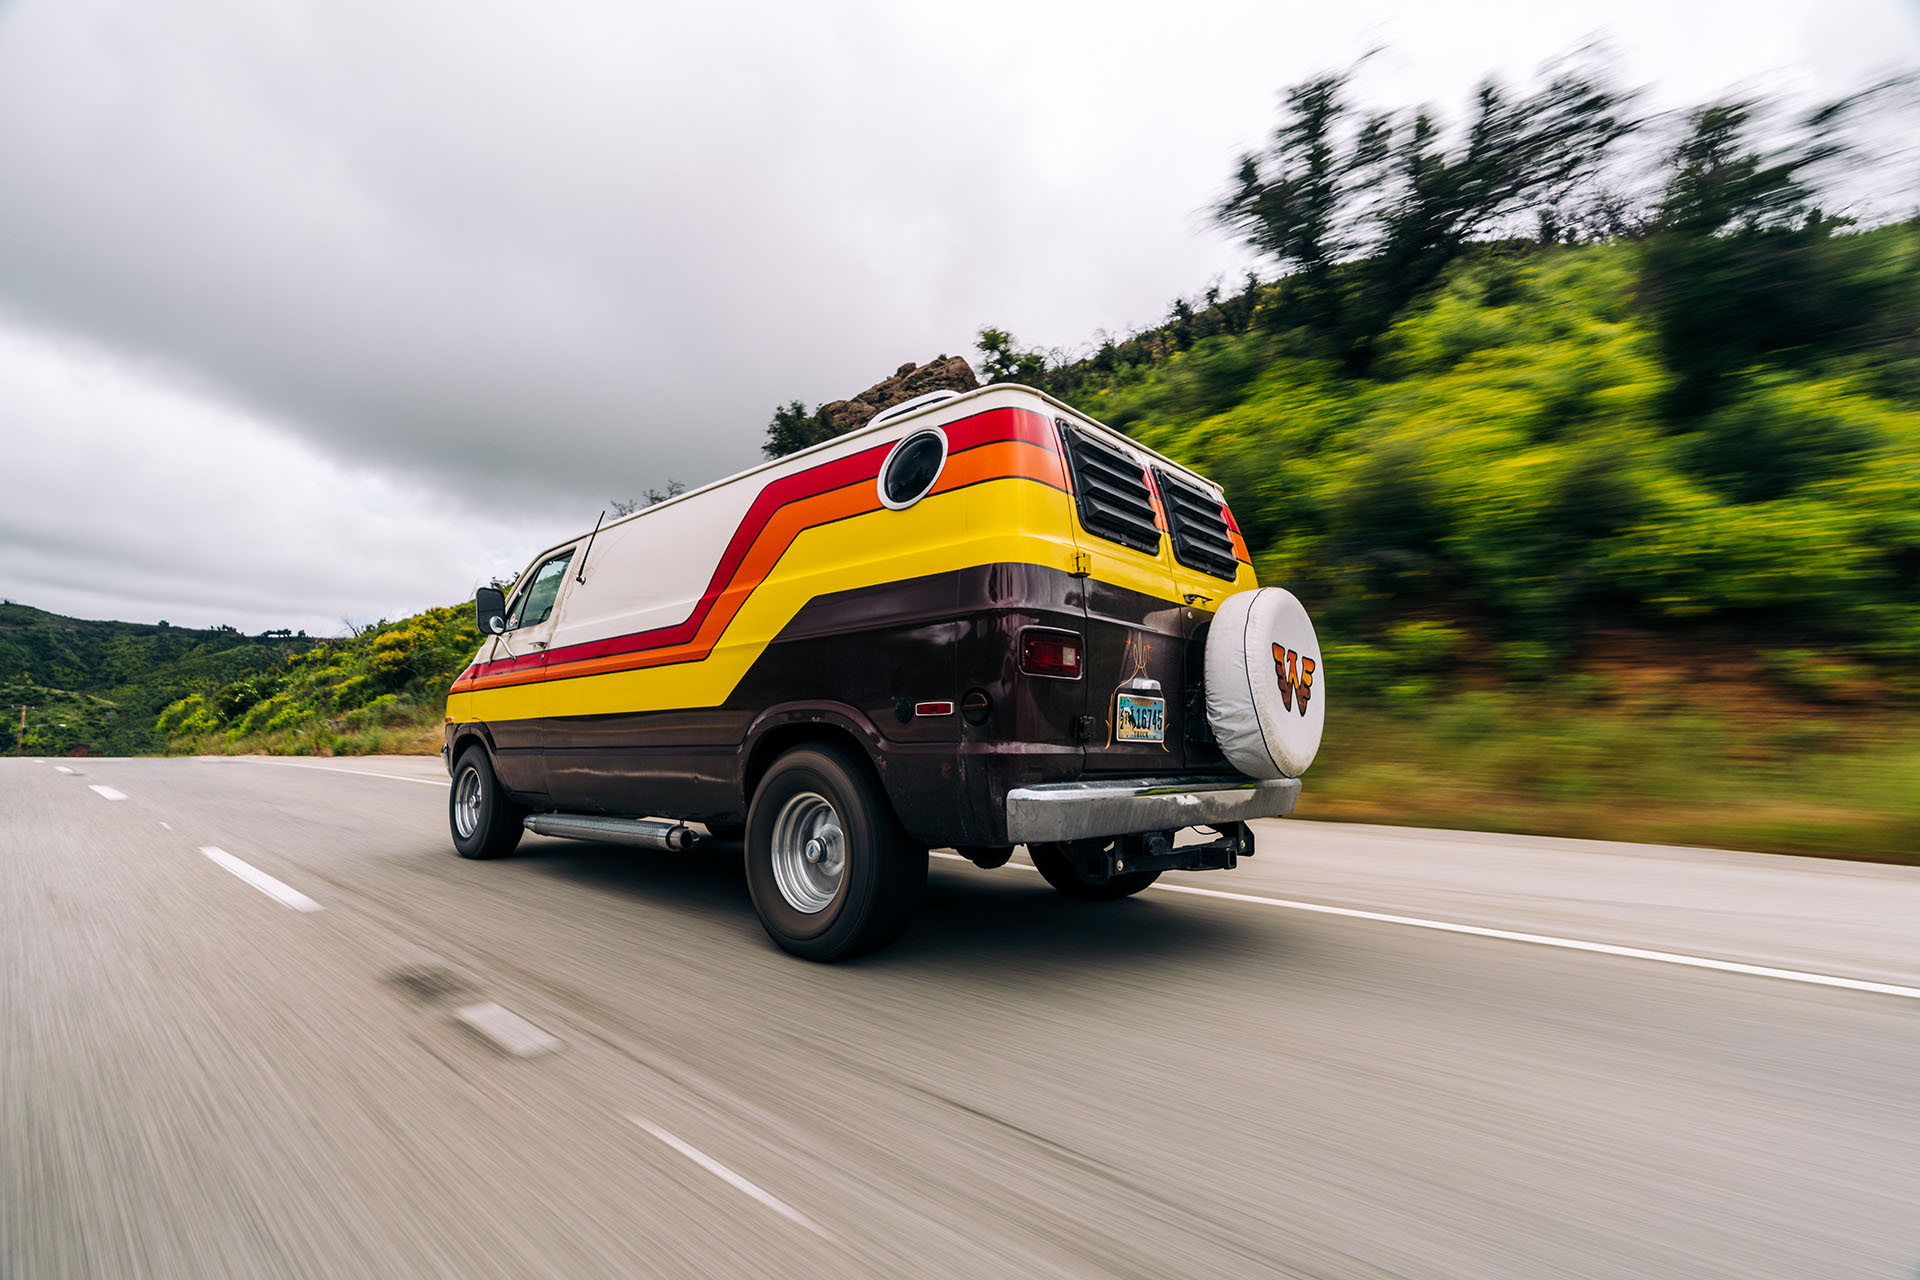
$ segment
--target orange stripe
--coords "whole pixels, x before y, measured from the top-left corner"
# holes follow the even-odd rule
[[[801,531],[818,524],[882,509],[872,485],[864,482],[786,505],[770,519],[762,535],[754,543],[736,575],[718,597],[693,640],[686,644],[632,654],[620,654],[542,668],[542,678],[559,678],[636,669],[705,658],[755,588],[759,586]]]

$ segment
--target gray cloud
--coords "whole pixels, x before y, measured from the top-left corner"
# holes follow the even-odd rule
[[[1486,70],[1522,75],[1607,22],[1629,78],[1663,82],[1682,102],[1784,66],[1821,88],[1914,49],[1914,20],[1897,0],[1849,0],[1846,24],[1823,23],[1812,0],[1757,23],[1737,0],[1690,6],[1629,0],[1603,18],[1554,6],[1402,7],[1380,0],[1314,12],[1246,0],[1171,9],[1139,0],[1056,6],[985,0],[961,12],[874,2],[637,8],[628,4],[142,3],[137,0],[0,0],[0,325],[39,373],[0,380],[0,422],[11,435],[40,418],[91,442],[93,462],[43,450],[31,466],[53,506],[16,504],[0,522],[0,590],[39,602],[62,580],[75,608],[137,616],[174,601],[304,617],[439,602],[489,565],[475,547],[517,556],[671,475],[697,484],[751,463],[773,405],[849,395],[907,360],[965,352],[982,323],[1052,346],[1156,321],[1170,299],[1248,264],[1198,213],[1271,122],[1277,87],[1385,44],[1369,71],[1381,100],[1455,106]],[[246,555],[231,546],[229,457],[246,457],[250,484],[272,493],[278,467],[313,481],[298,502],[239,501],[256,518]],[[172,520],[151,507],[145,477],[97,463],[116,448],[168,473]],[[113,382],[111,411],[48,371],[57,367]],[[412,504],[397,523],[378,504]]]
[[[139,4],[18,7],[0,32],[0,291],[15,314],[173,363],[345,453],[376,457],[499,497],[533,488],[579,493],[583,469],[638,485],[671,473],[703,479],[748,461],[774,402],[849,393],[900,361],[967,347],[974,327],[1040,294],[1082,295],[1090,277],[1143,273],[1135,254],[1062,253],[1142,197],[1141,189],[1071,184],[1047,156],[1079,145],[993,78],[1005,61],[972,62],[962,47],[924,49],[880,7],[824,23],[800,8],[770,8],[746,20],[642,21],[613,6],[558,24],[514,8],[395,23],[390,5],[328,4],[302,11],[241,7],[195,22]],[[1155,239],[1184,238],[1178,208]]]
[[[331,635],[348,619],[363,622],[456,601],[491,574],[517,570],[531,551],[570,530],[572,522],[481,509],[370,467],[346,465],[284,431],[207,397],[201,389],[80,347],[0,327],[0,397],[8,425],[4,501],[0,503],[0,594],[62,613],[203,626],[228,623],[250,630],[289,626]]]

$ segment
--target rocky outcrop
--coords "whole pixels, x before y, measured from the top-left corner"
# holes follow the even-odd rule
[[[851,399],[833,402],[821,406],[819,413],[831,422],[831,433],[842,433],[864,425],[875,413],[936,390],[970,391],[980,385],[967,361],[959,356],[939,357],[924,365],[905,363],[890,377]]]

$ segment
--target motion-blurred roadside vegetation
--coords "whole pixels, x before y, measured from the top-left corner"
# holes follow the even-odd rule
[[[1422,113],[1357,111],[1340,75],[1292,88],[1269,151],[1247,158],[1214,214],[1283,268],[1278,280],[1175,305],[1167,323],[1076,357],[1020,350],[1003,330],[982,332],[986,376],[1035,383],[1222,483],[1266,581],[1287,583],[1313,606],[1351,675],[1348,696],[1390,692],[1397,650],[1452,635],[1464,664],[1528,681],[1559,670],[1605,630],[1651,629],[1678,643],[1729,632],[1774,652],[1803,649],[1866,665],[1889,692],[1920,693],[1920,218],[1861,226],[1828,206],[1858,187],[1869,158],[1848,133],[1910,92],[1902,83],[1786,121],[1752,103],[1713,104],[1688,114],[1664,147],[1597,74],[1562,70],[1532,95],[1484,88],[1457,137]],[[1657,177],[1637,199],[1615,184],[1628,145],[1657,159]]]

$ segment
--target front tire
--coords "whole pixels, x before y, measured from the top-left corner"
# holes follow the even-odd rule
[[[477,745],[466,748],[455,765],[449,807],[449,823],[454,845],[461,858],[492,859],[509,855],[521,840],[526,809],[509,800],[497,782],[484,747]]]
[[[1050,885],[1064,896],[1083,901],[1114,901],[1137,894],[1152,885],[1161,874],[1158,870],[1116,873],[1103,882],[1091,882],[1083,879],[1063,844],[1043,843],[1028,846],[1029,855],[1036,868]],[[1112,840],[1089,841],[1104,851]]]
[[[925,890],[928,852],[906,834],[864,762],[836,746],[822,744],[791,750],[773,764],[752,799],[745,836],[748,889],[763,926],[776,944],[796,956],[819,961],[837,961],[877,949],[895,940],[907,928]]]

